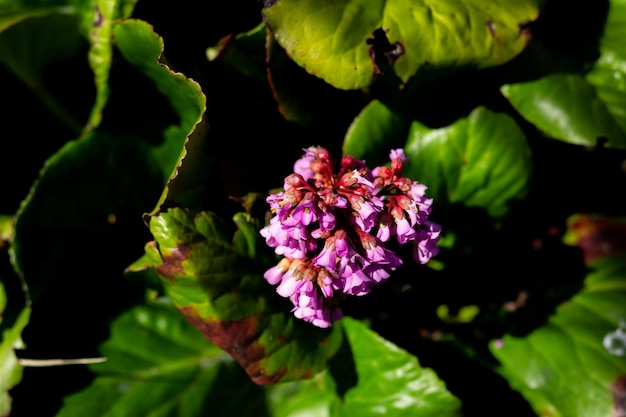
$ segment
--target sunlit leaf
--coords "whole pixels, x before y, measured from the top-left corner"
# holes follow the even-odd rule
[[[290,303],[278,296],[263,278],[263,273],[268,266],[268,257],[263,258],[264,242],[258,232],[258,226],[242,212],[234,217],[237,229],[233,235],[231,227],[212,213],[204,212],[194,216],[185,210],[176,208],[160,212],[150,218],[150,228],[155,240],[146,246],[146,252],[163,281],[164,289],[182,313],[213,343],[229,352],[244,368],[255,382],[263,384],[310,377],[325,368],[328,360],[336,351],[340,338],[340,331],[318,329],[293,317],[290,312]]]
[[[626,135],[617,123],[602,100],[598,97],[595,89],[582,76],[573,74],[560,74],[542,78],[538,80],[525,83],[507,85],[502,88],[503,93],[523,116],[551,137],[580,145],[594,146],[599,138],[608,139],[608,146],[623,147],[626,143]]]
[[[424,1],[412,2],[404,0],[387,1],[342,0],[338,1],[282,0],[271,4],[263,10],[266,21],[276,38],[293,60],[312,74],[341,89],[357,89],[369,86],[379,70],[375,60],[387,60],[392,63],[396,74],[405,83],[424,66],[469,66],[486,67],[506,62],[520,52],[526,44],[527,38],[519,26],[535,19],[538,14],[538,3],[533,0],[511,2],[478,0],[429,2]]]
[[[89,36],[90,46],[88,54],[89,63],[94,75],[94,81],[96,88],[96,96],[87,125],[88,130],[100,124],[103,110],[107,103],[110,92],[109,78],[111,69],[115,38],[114,32],[120,19],[128,18],[133,10],[136,0],[99,0],[96,7],[88,7],[83,10],[82,19],[83,30]],[[154,53],[155,43],[159,44],[160,40],[154,40],[144,37],[142,41],[151,47],[146,49],[146,54]],[[162,45],[156,48],[162,49]],[[156,53],[157,57],[161,51]]]
[[[13,216],[0,215],[0,249],[12,238],[13,232]]]
[[[306,415],[343,417],[356,416],[428,416],[447,417],[460,416],[460,401],[447,390],[444,383],[439,379],[433,370],[420,366],[417,358],[389,341],[384,339],[357,320],[345,316],[340,322],[346,333],[346,340],[352,355],[351,360],[344,358],[339,359],[349,367],[354,363],[356,375],[356,382],[342,397],[337,391],[337,384],[329,371],[317,375],[313,380],[292,382],[268,387],[268,403],[273,416]]]
[[[417,122],[413,122],[405,150],[409,159],[403,172],[407,177],[425,184],[429,187],[427,193],[438,201],[482,208],[495,217],[505,216],[509,210],[510,203],[525,196],[532,169],[529,148],[524,135],[513,119],[504,114],[492,112],[484,108],[478,108],[467,117],[447,127],[436,129],[431,129]]]
[[[502,91],[521,115],[550,137],[578,145],[595,146],[598,140],[606,141],[606,146],[624,149],[626,145],[626,46],[623,41],[626,18],[626,4],[621,0],[611,0],[603,35],[600,41],[600,57],[587,74],[556,74],[533,81],[502,86]]]
[[[323,371],[310,379],[270,385],[266,387],[266,396],[268,409],[272,417],[308,416],[327,417],[338,415],[332,411],[335,404],[340,401],[339,397],[336,392],[336,388],[334,380],[328,371]]]
[[[460,416],[460,401],[446,390],[445,385],[431,369],[420,367],[417,358],[371,331],[358,321],[348,318],[342,320],[353,355],[358,379],[357,385],[346,393],[342,403],[340,416],[373,416],[381,414],[399,416]]]

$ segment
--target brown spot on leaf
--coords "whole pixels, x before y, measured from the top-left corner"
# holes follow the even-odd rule
[[[264,347],[258,340],[261,334],[258,315],[253,315],[236,321],[208,322],[202,319],[192,307],[184,307],[179,310],[192,325],[202,332],[204,336],[214,344],[229,353],[245,370],[254,382],[260,385],[272,384],[280,381],[287,371],[286,367],[269,376],[266,371],[262,366],[261,361],[267,356]]]
[[[98,6],[95,7],[94,20],[93,27],[96,29],[100,27],[102,25],[104,18],[103,20],[103,16]]]
[[[626,417],[626,376],[619,376],[616,380],[611,387],[611,391],[613,399],[613,408],[611,416],[614,417]]]
[[[163,263],[156,268],[157,273],[168,280],[174,280],[176,276],[185,273],[181,263],[186,260],[190,249],[188,245],[181,244],[181,245],[173,249],[169,255],[162,254]],[[150,245],[156,248],[156,243],[151,241]]]
[[[492,21],[488,20],[485,22],[491,36],[494,38],[496,37],[496,25]]]
[[[519,32],[521,37],[525,39],[526,43],[528,43],[528,42],[532,36],[532,26],[534,22],[532,21],[524,21],[519,24]]]
[[[373,37],[366,40],[366,44],[370,45],[369,54],[374,65],[374,73],[379,74],[383,72],[381,68],[392,65],[397,59],[405,53],[405,48],[399,41],[392,45],[389,41],[385,29],[380,28],[373,31]]]
[[[576,237],[575,245],[582,249],[585,262],[587,263],[592,262],[598,258],[611,257],[617,254],[626,252],[626,222],[622,219],[609,217],[589,215],[577,215],[571,219],[568,225],[568,231]]]

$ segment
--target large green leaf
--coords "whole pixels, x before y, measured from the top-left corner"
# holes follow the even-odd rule
[[[612,237],[617,245],[621,244],[620,233],[608,233],[604,228],[605,221],[599,222],[596,217],[595,227],[590,227],[589,219],[583,221],[577,216],[569,220],[567,240],[582,247],[590,264],[591,269],[586,277],[583,290],[559,307],[546,324],[525,337],[507,336],[491,345],[491,351],[501,363],[500,371],[509,381],[513,388],[519,390],[539,414],[562,417],[571,416],[599,417],[623,414],[623,388],[626,376],[626,253],[602,252],[601,246],[610,246]]]
[[[30,313],[30,308],[28,307],[21,312],[13,324],[8,327],[2,332],[0,340],[0,415],[5,416],[9,415],[11,408],[11,398],[8,393],[9,390],[19,383],[22,377],[22,367],[18,362],[14,349],[24,349],[21,337],[22,331],[29,321]],[[7,301],[4,286],[0,280],[0,323],[4,324],[2,320]]]
[[[347,318],[342,321],[353,354],[358,380],[356,386],[347,391],[342,403],[340,416],[373,416],[377,415],[410,416],[435,416],[439,417],[460,415],[460,401],[448,392],[444,384],[431,369],[423,368],[419,365],[417,358],[371,331],[358,321]]]
[[[328,330],[319,329],[296,319],[290,313],[290,303],[278,296],[266,282],[262,275],[274,258],[263,257],[262,249],[268,251],[258,233],[258,226],[242,212],[234,217],[238,230],[233,234],[228,225],[212,213],[204,212],[194,216],[184,209],[176,208],[158,213],[150,218],[150,228],[155,240],[146,246],[146,252],[157,272],[161,275],[166,292],[185,316],[216,345],[226,350],[243,366],[254,381],[260,384],[310,377],[325,368],[328,360],[336,352],[341,334],[337,329]]]
[[[151,210],[180,160],[187,137],[201,119],[205,103],[205,97],[196,83],[160,64],[157,60],[162,48],[162,42],[145,22],[131,20],[118,24],[115,33],[115,46],[125,59],[112,68],[114,74],[113,91],[101,126],[83,134],[79,140],[68,143],[48,161],[31,193],[22,205],[16,221],[12,250],[16,267],[23,272],[28,284],[45,284],[59,277],[59,270],[67,271],[68,267],[57,266],[76,263],[76,242],[88,241],[105,247],[106,239],[114,235],[118,221],[136,223],[136,234],[141,230],[140,218],[143,213]],[[134,87],[130,90],[120,87],[128,82]],[[127,228],[125,232],[129,238],[132,228]]]
[[[508,213],[511,201],[524,197],[531,174],[532,166],[529,148],[524,135],[513,119],[503,113],[495,113],[483,108],[477,108],[467,117],[447,127],[436,129],[431,129],[417,122],[413,122],[405,148],[408,158],[403,175],[428,185],[428,195],[443,203],[458,203],[468,207],[484,208],[491,216],[500,217]]]
[[[89,387],[67,398],[57,417],[124,417],[131,416],[160,417],[195,417],[205,415],[226,415],[234,412],[239,415],[263,415],[263,394],[261,388],[252,383],[236,362],[227,354],[207,341],[171,304],[166,298],[133,308],[115,320],[112,326],[110,339],[102,345],[101,352],[107,358],[106,362],[90,366],[96,377]]]
[[[519,27],[538,16],[538,2],[534,0],[508,1],[469,0],[459,1],[448,0],[439,2],[398,0],[390,1],[343,0],[339,1],[282,0],[274,2],[264,9],[264,16],[277,41],[282,45],[293,60],[312,74],[341,89],[358,89],[370,86],[379,70],[375,60],[387,60],[392,63],[396,74],[405,83],[423,67],[460,67],[467,66],[488,67],[508,61],[523,49],[528,39]]]
[[[502,92],[523,117],[551,137],[578,145],[595,146],[599,139],[606,140],[607,147],[626,148],[626,45],[623,41],[625,34],[624,30],[626,19],[626,3],[622,0],[611,0],[604,33],[600,42],[600,57],[587,74],[557,74],[524,83],[506,85],[502,87]]]

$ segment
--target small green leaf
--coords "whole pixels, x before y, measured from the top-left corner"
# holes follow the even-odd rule
[[[13,235],[13,216],[4,215],[0,215],[0,249],[4,246],[6,242],[10,241]]]
[[[583,256],[586,264],[591,265],[599,259],[606,258],[610,258],[621,253],[626,253],[626,218],[609,217],[601,215],[581,214],[577,214],[570,216],[567,220],[567,232],[563,237],[563,242],[570,245],[579,247],[583,252]]]
[[[266,27],[263,22],[249,31],[235,35],[228,35],[220,40],[217,45],[207,48],[206,54],[209,61],[219,62],[228,66],[245,76],[265,82],[267,80],[265,42],[266,44]]]
[[[352,350],[358,378],[357,385],[346,392],[341,406],[339,416],[373,416],[380,415],[407,416],[460,416],[460,401],[449,392],[433,370],[421,367],[416,357],[387,341],[358,321],[350,318],[343,318],[342,323]]]
[[[620,414],[623,409],[622,395],[618,393],[626,379],[626,261],[626,257],[622,251],[619,255],[593,258],[592,267],[585,280],[585,288],[570,300],[561,304],[546,324],[525,337],[507,336],[491,345],[491,351],[501,363],[500,372],[529,402],[539,415],[548,415],[558,417],[574,416],[601,417]],[[569,230],[567,240],[580,231]],[[577,243],[585,243],[585,235]],[[570,228],[575,225],[575,221],[569,221]]]
[[[298,65],[336,87],[342,89],[360,89],[370,85],[378,71],[375,59],[391,60],[397,76],[405,83],[424,66],[469,66],[486,67],[503,63],[515,56],[525,47],[528,38],[520,32],[520,25],[535,19],[538,14],[538,2],[533,0],[507,1],[468,0],[435,2],[398,0],[393,1],[337,0],[281,0],[264,9],[265,19],[276,39]],[[373,42],[390,45],[386,50],[378,50],[372,46]],[[375,32],[380,29],[376,36],[387,38],[375,40]],[[376,53],[384,56],[371,56]]]
[[[22,377],[22,367],[18,362],[15,353],[15,349],[23,349],[24,347],[21,337],[22,332],[24,328],[28,323],[30,315],[30,308],[25,308],[21,312],[14,323],[3,331],[0,340],[0,415],[7,416],[10,414],[11,406],[11,398],[7,392],[19,383]],[[6,294],[2,283],[0,280],[0,323],[6,306]]]
[[[524,135],[513,119],[504,114],[492,112],[484,108],[477,108],[467,117],[447,127],[436,129],[431,129],[417,122],[413,122],[405,150],[409,159],[403,172],[405,176],[429,186],[428,195],[443,203],[460,203],[467,207],[479,207],[485,209],[493,217],[501,217],[507,214],[511,201],[522,198],[525,194],[531,174],[532,166],[529,148]]]
[[[212,213],[203,212],[193,217],[187,210],[173,208],[150,217],[150,228],[155,240],[146,246],[147,254],[162,279],[166,292],[181,311],[208,339],[231,354],[243,366],[254,381],[263,384],[310,377],[324,368],[339,346],[341,333],[338,329],[324,330],[295,319],[290,312],[290,303],[278,296],[262,276],[273,257],[262,258],[262,248],[267,252],[264,242],[258,233],[258,225],[241,212],[234,219],[237,229],[234,235],[228,225]]]
[[[371,100],[354,120],[345,135],[343,146],[343,153],[367,161],[370,166],[385,165],[389,160],[388,156],[391,149],[402,147],[406,140],[411,122],[399,112],[394,110],[379,100]]]
[[[220,349],[211,344],[164,298],[155,302],[133,308],[115,320],[112,325],[111,336],[101,347],[101,352],[107,358],[106,362],[89,366],[96,376],[92,384],[82,391],[68,397],[56,417],[124,417],[128,416],[165,417],[195,417],[203,415],[224,415],[235,410],[242,415],[252,415],[253,410],[263,415],[263,394],[260,388],[252,383],[236,362]]]

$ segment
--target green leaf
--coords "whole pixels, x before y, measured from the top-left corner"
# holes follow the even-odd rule
[[[231,354],[243,366],[254,381],[260,384],[310,377],[326,367],[327,360],[334,355],[340,341],[340,332],[336,329],[319,329],[294,318],[290,312],[290,303],[278,296],[261,276],[273,258],[262,258],[262,249],[267,250],[258,232],[259,227],[242,212],[233,218],[238,230],[233,234],[228,225],[212,213],[203,212],[193,217],[187,210],[173,208],[150,217],[150,228],[155,240],[146,246],[146,252],[157,272],[161,275],[166,292],[181,311],[208,339]]]
[[[574,74],[560,74],[544,77],[538,80],[524,83],[506,85],[501,88],[504,95],[525,118],[550,137],[579,145],[594,146],[598,138],[607,138],[609,146],[620,147],[626,146],[626,135],[608,110],[605,103],[598,96],[596,90],[582,76]]]
[[[4,215],[0,215],[0,249],[12,238],[13,234],[13,216]]]
[[[129,18],[133,10],[136,0],[97,0],[97,7],[86,7],[82,16],[83,31],[88,35],[90,42],[90,48],[88,54],[89,63],[94,75],[94,81],[96,88],[96,97],[87,125],[87,129],[91,129],[99,125],[102,120],[102,112],[108,101],[110,92],[109,78],[111,69],[115,38],[114,31],[121,19]],[[154,41],[144,37],[143,41],[147,41],[151,48],[146,51],[154,51]],[[140,55],[149,58],[150,52]]]
[[[363,109],[350,125],[344,139],[343,148],[343,153],[367,161],[370,166],[377,166],[386,164],[389,160],[388,155],[392,149],[402,147],[406,140],[410,125],[410,120],[399,112],[378,100],[372,100]]]
[[[151,417],[194,417],[202,415],[225,415],[235,410],[243,415],[252,415],[254,411],[262,415],[263,399],[261,388],[252,383],[236,362],[220,349],[209,343],[165,298],[156,302],[133,308],[115,320],[112,325],[110,338],[101,346],[101,352],[107,358],[106,362],[89,366],[97,376],[89,387],[66,398],[64,405],[56,417],[81,417],[85,416],[102,417],[142,416]]]
[[[298,415],[332,416],[373,415],[418,415],[457,416],[460,402],[449,393],[431,370],[420,367],[416,358],[377,335],[356,320],[345,318],[338,325],[344,327],[357,367],[360,382],[348,392],[342,402],[336,391],[336,383],[328,371],[321,372],[309,379],[275,384],[262,388],[253,383],[230,356],[210,343],[173,308],[169,299],[163,298],[153,302],[133,308],[116,319],[111,326],[111,337],[101,347],[101,352],[106,358],[106,362],[89,365],[96,377],[90,386],[66,398],[64,404],[57,417],[91,416],[106,417],[137,415],[153,417],[160,416],[192,417],[206,414],[223,415],[236,411],[236,415],[284,417]]]
[[[30,308],[24,308],[19,315],[13,324],[2,332],[2,336],[0,340],[0,415],[5,416],[9,415],[11,408],[11,398],[7,392],[19,383],[22,377],[22,367],[18,362],[15,353],[15,349],[23,349],[24,347],[21,337],[21,334],[24,328],[28,323],[30,315]],[[2,283],[0,280],[0,323],[6,306],[6,294]]]
[[[590,72],[586,76],[587,81],[596,89],[597,96],[605,105],[607,110],[624,133],[619,142],[617,137],[614,141],[614,147],[626,148],[626,46],[623,41],[626,34],[625,28],[626,20],[626,3],[622,0],[611,0],[604,32],[600,42],[600,57]]]
[[[76,255],[80,251],[75,242],[95,242],[100,251],[106,251],[107,240],[118,228],[115,224],[128,221],[130,225],[143,214],[153,208],[166,183],[180,162],[187,137],[201,119],[204,109],[205,99],[198,85],[181,74],[175,73],[157,61],[163,43],[147,23],[133,20],[118,24],[115,33],[115,44],[124,59],[118,59],[112,69],[115,73],[114,86],[102,124],[96,129],[88,130],[76,141],[68,143],[47,161],[39,179],[20,209],[16,221],[12,248],[14,264],[23,274],[29,285],[35,284],[33,298],[58,276],[58,271],[75,271]],[[132,235],[132,227],[124,230],[126,240]],[[134,87],[130,90],[124,87],[127,82]],[[144,226],[137,222],[137,229]]]
[[[595,146],[599,138],[605,139],[607,146],[622,149],[626,148],[626,46],[623,41],[626,18],[626,3],[620,0],[611,0],[603,35],[600,41],[600,56],[590,71],[585,75],[573,74],[556,74],[533,81],[502,86],[502,92],[521,115],[550,137],[577,145]]]
[[[486,67],[501,64],[518,54],[526,46],[527,38],[520,30],[520,25],[535,19],[538,14],[538,2],[534,0],[510,1],[465,0],[461,2],[449,0],[432,3],[424,1],[411,2],[406,0],[384,1],[344,0],[338,1],[283,0],[273,3],[263,11],[267,23],[277,40],[294,61],[311,73],[340,89],[360,89],[371,85],[379,69],[374,61],[387,59],[392,62],[396,75],[405,83],[423,67],[462,67],[467,66]],[[381,43],[384,48],[371,47],[375,32],[381,28],[385,33],[377,32],[376,43]],[[372,51],[380,56],[371,57]]]
[[[307,380],[294,381],[266,386],[266,397],[269,414],[273,417],[307,416],[328,417],[339,413],[332,413],[333,406],[341,400],[337,394],[334,380],[328,371],[324,371]]]
[[[428,195],[443,203],[458,203],[468,207],[478,207],[484,209],[492,216],[498,218],[506,215],[513,200],[520,199],[525,195],[531,174],[532,166],[529,148],[524,135],[512,118],[505,114],[492,112],[484,108],[477,108],[467,117],[449,126],[437,129],[431,129],[417,122],[413,122],[405,148],[405,152],[409,158],[403,171],[404,175],[429,186]]]
[[[356,374],[356,383],[341,397],[337,391],[336,373],[327,371],[319,374],[311,380],[291,382],[268,387],[268,405],[273,416],[278,417],[297,415],[331,416],[338,417],[387,415],[392,416],[430,416],[445,417],[460,416],[461,402],[447,390],[444,384],[431,369],[421,367],[416,357],[383,338],[360,322],[349,317],[345,317],[339,322],[344,329],[352,358],[337,358],[345,365],[350,366],[354,362]]]
[[[163,138],[161,143],[157,142],[152,148],[151,155],[160,166],[170,168],[169,172],[164,170],[164,180],[171,178],[185,153],[182,147],[187,141],[187,137],[201,121],[206,104],[206,99],[198,83],[177,72],[173,71],[158,61],[163,50],[163,40],[153,32],[152,28],[148,23],[137,20],[128,20],[116,25],[114,32],[114,42],[125,59],[147,79],[154,83],[156,89],[167,101],[175,115],[175,122],[166,127],[162,132]]]
[[[601,417],[620,414],[623,406],[620,390],[623,385],[626,373],[626,357],[624,351],[614,351],[613,343],[626,347],[626,336],[623,332],[626,320],[626,256],[622,255],[600,259],[593,263],[593,268],[586,277],[584,289],[570,300],[562,304],[544,326],[523,337],[507,336],[491,345],[491,351],[501,363],[500,372],[529,402],[538,414],[558,417],[573,416]]]
[[[339,415],[344,416],[375,416],[380,415],[407,416],[460,416],[460,401],[446,390],[445,385],[431,369],[421,367],[416,357],[381,337],[356,320],[346,317],[342,321],[353,355],[358,377],[357,385],[349,390],[343,399]]]

